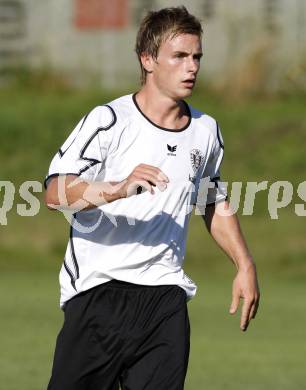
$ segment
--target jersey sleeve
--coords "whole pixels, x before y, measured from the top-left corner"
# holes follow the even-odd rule
[[[116,123],[116,116],[113,110],[110,106],[100,106],[95,108],[80,121],[71,133],[53,158],[50,165],[49,170],[44,182],[46,188],[51,178],[57,176],[70,174],[78,176],[87,180],[95,180],[100,170],[107,155],[108,145],[108,130]]]
[[[221,166],[223,158],[224,152],[224,147],[223,140],[220,129],[218,123],[216,123],[216,136],[214,146],[212,153],[204,170],[202,178],[209,178],[210,184],[207,193],[207,198],[206,205],[214,204],[227,199],[227,193],[225,185],[221,181]]]

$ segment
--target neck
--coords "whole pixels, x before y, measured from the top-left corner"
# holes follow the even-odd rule
[[[184,127],[188,122],[189,118],[189,114],[187,109],[185,105],[182,100],[176,100],[164,95],[158,90],[153,88],[146,84],[141,89],[136,95],[136,100],[139,107],[144,114],[153,122],[159,126],[166,128],[173,129],[180,129]]]

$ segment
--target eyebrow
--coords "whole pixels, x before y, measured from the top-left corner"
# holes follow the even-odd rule
[[[182,51],[176,51],[175,50],[174,55],[179,54],[187,56],[189,55],[189,53]],[[198,52],[194,54],[194,56],[201,57],[203,56],[203,52],[201,51],[202,52]]]

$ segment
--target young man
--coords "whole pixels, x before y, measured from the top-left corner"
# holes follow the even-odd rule
[[[103,390],[120,388],[135,390],[183,390],[189,354],[189,322],[186,302],[195,295],[196,285],[182,270],[185,249],[187,228],[192,206],[197,200],[201,179],[209,177],[212,184],[208,188],[205,221],[211,235],[237,266],[237,275],[233,284],[233,297],[230,313],[236,312],[240,298],[244,299],[241,320],[241,329],[246,330],[250,320],[255,317],[259,299],[255,265],[245,243],[235,215],[225,216],[217,210],[228,206],[225,193],[218,184],[223,150],[222,138],[216,121],[207,115],[193,109],[182,100],[191,95],[200,66],[202,29],[200,22],[183,7],[150,12],[141,23],[137,38],[136,49],[142,70],[142,87],[138,93],[118,98],[107,105],[97,107],[82,119],[52,161],[46,183],[46,203],[50,209],[69,209],[74,211],[67,250],[60,274],[61,294],[61,306],[65,313],[64,325],[58,336],[49,390]]]

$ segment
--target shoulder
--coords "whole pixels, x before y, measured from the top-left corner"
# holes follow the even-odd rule
[[[196,109],[190,105],[188,105],[190,110],[192,119],[199,130],[197,131],[204,131],[209,132],[212,137],[220,144],[220,147],[224,148],[223,140],[218,122],[216,119],[209,115],[204,112],[200,111]]]
[[[84,123],[92,128],[96,128],[96,130],[107,130],[114,126],[116,124],[117,120],[116,114],[115,112],[109,104],[105,104],[103,105],[97,106],[92,109],[83,119]]]
[[[130,93],[129,95],[125,95],[111,101],[104,106],[107,106],[112,111],[116,119],[116,122],[120,125],[129,121],[135,110],[134,109],[134,105],[133,101],[132,96]]]
[[[105,104],[94,107],[88,114],[84,116],[83,120],[84,124],[89,125],[92,129],[93,125],[97,130],[108,130],[116,125],[120,124],[130,116],[131,110],[131,99],[130,95],[126,95],[118,98]]]
[[[207,130],[213,134],[216,134],[218,125],[216,119],[209,115],[203,112],[196,109],[190,105],[189,106],[189,107],[193,121],[199,126],[203,127]]]

